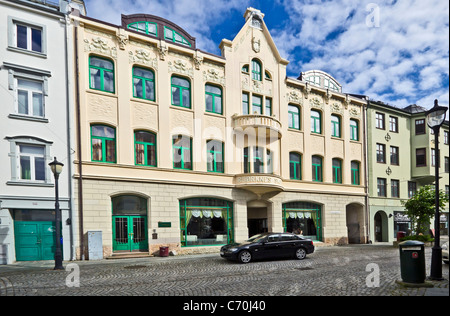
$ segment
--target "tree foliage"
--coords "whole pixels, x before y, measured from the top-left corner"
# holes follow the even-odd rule
[[[429,185],[425,185],[418,190],[413,197],[406,201],[402,201],[402,205],[406,208],[406,213],[411,220],[412,228],[416,230],[416,234],[423,234],[427,232],[431,224],[431,220],[435,214],[435,191],[434,186]],[[445,204],[449,201],[448,197],[444,192],[440,190],[439,193],[439,209],[441,213],[445,207]]]

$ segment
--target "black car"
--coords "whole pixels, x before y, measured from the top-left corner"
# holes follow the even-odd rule
[[[245,242],[226,245],[221,248],[220,253],[221,257],[231,260],[236,260],[242,263],[247,263],[255,259],[277,258],[284,257],[293,257],[301,260],[305,258],[306,255],[314,252],[314,246],[312,240],[303,238],[294,234],[288,233],[263,233],[254,236]]]

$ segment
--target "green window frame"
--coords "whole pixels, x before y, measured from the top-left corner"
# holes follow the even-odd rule
[[[133,67],[133,97],[146,100],[155,101],[155,78],[154,73],[152,70],[139,67]]]
[[[243,151],[244,173],[250,173],[250,166],[249,151],[249,147],[245,147]]]
[[[135,131],[134,135],[135,145],[135,165],[138,165],[156,167],[157,165],[157,155],[156,138],[156,134],[151,132],[138,130],[140,131]]]
[[[315,241],[322,241],[322,208],[320,204],[302,201],[296,201],[282,204],[283,228],[284,232],[290,232],[302,235],[303,237],[311,239]],[[301,231],[297,231],[299,227]]]
[[[91,125],[91,161],[110,163],[116,163],[116,133],[115,128],[109,126],[103,125]]]
[[[313,133],[320,134],[322,133],[321,122],[322,121],[321,116],[321,112],[316,110],[311,110],[311,132]]]
[[[266,96],[265,103],[265,113],[263,113],[267,116],[271,116],[272,114],[272,99],[267,97]]]
[[[243,93],[242,96],[242,111],[243,115],[248,115],[249,113],[249,94],[247,93]]]
[[[357,161],[351,161],[351,184],[354,185],[360,185],[360,163]]]
[[[158,35],[158,30],[157,23],[144,21],[137,21],[139,22],[134,22],[127,25],[127,28],[138,32],[157,37]]]
[[[96,56],[89,56],[89,85],[90,89],[102,91],[111,93],[115,93],[115,84],[114,65],[113,61],[108,59]]]
[[[264,99],[260,96],[254,95],[252,95],[252,113],[250,114],[256,114],[254,113],[261,115],[262,113],[262,99]]]
[[[174,135],[173,138],[173,168],[176,169],[188,170],[192,170],[192,140],[190,137],[182,135]]]
[[[300,109],[298,106],[289,104],[288,107],[288,119],[289,123],[288,127],[291,128],[295,129],[300,130],[301,125],[300,122]]]
[[[318,156],[312,156],[312,180],[315,182],[323,182],[322,163],[322,157]]]
[[[220,173],[224,173],[224,146],[223,142],[218,141],[214,140],[209,140],[207,143],[207,171],[209,172]]]
[[[332,127],[331,133],[332,137],[336,137],[340,138],[341,136],[341,118],[337,115],[331,115],[331,129]]]
[[[206,112],[214,113],[219,114],[223,114],[222,90],[220,87],[214,85],[206,84],[205,87],[205,96]]]
[[[258,60],[254,59],[253,59],[251,63],[252,67],[251,66],[252,74],[252,78],[253,80],[262,81],[262,74],[261,76],[262,68],[261,64]]]
[[[168,27],[164,26],[164,39],[172,42],[175,43],[190,47],[192,46],[190,42],[184,37],[180,34],[174,30]]]
[[[333,183],[341,184],[342,182],[342,160],[337,158],[333,158],[332,161],[332,167],[333,173],[332,177],[333,179]]]
[[[233,202],[215,198],[199,197],[184,200],[180,200],[179,204],[180,218],[180,235],[181,247],[211,246],[218,245],[229,244],[234,242],[234,235]],[[196,226],[189,226],[191,221],[197,221]]]
[[[190,81],[185,78],[176,76],[172,76],[171,81],[171,89],[172,93],[171,102],[172,105],[187,108],[191,108],[191,88]]]
[[[262,147],[256,146],[254,147],[253,148],[253,172],[256,173],[264,173],[264,148]]]
[[[299,153],[291,152],[289,155],[290,176],[290,179],[295,180],[300,180],[302,179],[301,166],[301,156]]]
[[[357,120],[351,119],[350,120],[350,139],[355,141],[359,141],[359,124]]]

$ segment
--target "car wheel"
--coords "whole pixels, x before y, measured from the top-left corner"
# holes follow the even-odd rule
[[[295,257],[300,260],[303,260],[306,256],[306,250],[303,248],[298,248],[295,253]]]
[[[238,257],[239,261],[240,262],[245,264],[250,262],[252,258],[252,256],[250,252],[246,250],[240,252]]]

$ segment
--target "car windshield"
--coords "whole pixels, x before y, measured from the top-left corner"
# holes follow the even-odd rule
[[[268,236],[265,234],[258,234],[256,235],[255,235],[248,239],[247,241],[252,242],[259,242],[266,238]]]

